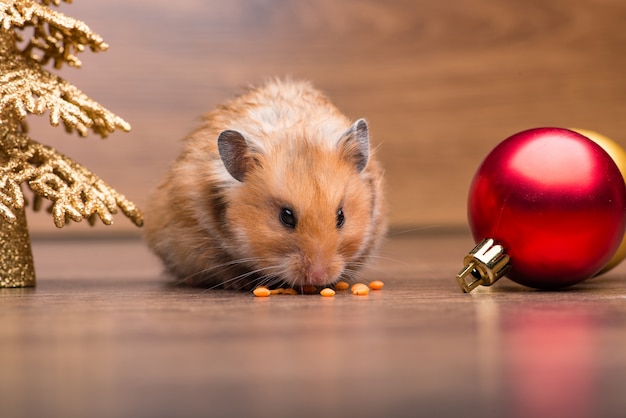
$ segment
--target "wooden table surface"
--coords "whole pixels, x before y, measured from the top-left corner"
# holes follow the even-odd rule
[[[353,417],[623,417],[626,405],[623,393],[626,377],[626,268],[622,265],[605,275],[561,292],[532,291],[504,279],[490,287],[463,295],[454,278],[464,254],[473,246],[468,234],[423,232],[393,236],[385,246],[379,263],[365,277],[385,280],[386,287],[365,297],[342,293],[332,298],[310,295],[255,298],[251,294],[172,287],[162,275],[160,265],[138,239],[60,240],[34,239],[38,284],[34,289],[0,289],[0,416],[5,417]]]

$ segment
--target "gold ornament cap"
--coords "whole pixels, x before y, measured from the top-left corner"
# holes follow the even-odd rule
[[[464,267],[456,276],[457,281],[463,292],[468,293],[480,285],[485,286],[490,286],[507,273],[510,267],[510,258],[506,253],[504,247],[498,244],[491,238],[487,238],[478,243],[464,258]]]

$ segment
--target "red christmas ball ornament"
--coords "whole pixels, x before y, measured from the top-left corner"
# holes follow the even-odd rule
[[[466,293],[481,285],[490,285],[504,275],[518,283],[535,288],[551,289],[569,286],[591,277],[604,267],[618,249],[626,228],[626,185],[619,169],[608,153],[593,141],[573,131],[559,128],[537,128],[518,133],[501,142],[482,162],[471,183],[468,199],[468,217],[471,231],[477,246],[464,258],[465,267],[457,276],[458,283]]]

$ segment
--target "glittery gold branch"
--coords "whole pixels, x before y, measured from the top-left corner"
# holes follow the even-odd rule
[[[32,254],[24,209],[26,205],[23,190],[28,187],[34,194],[32,205],[36,211],[45,199],[52,201],[49,210],[57,227],[63,227],[67,222],[87,219],[92,225],[98,218],[105,224],[111,224],[113,215],[120,210],[138,226],[143,224],[143,215],[137,207],[86,168],[51,148],[34,141],[26,135],[26,117],[29,113],[40,115],[48,110],[51,125],[56,126],[62,122],[68,132],[76,131],[84,137],[89,129],[103,137],[117,129],[130,130],[128,123],[91,99],[78,89],[61,78],[43,69],[44,65],[52,62],[59,69],[64,63],[78,68],[81,64],[76,55],[88,47],[95,52],[107,49],[107,44],[84,23],[66,16],[48,7],[68,0],[0,0],[0,287],[23,287],[36,285]]]
[[[86,45],[94,52],[105,50],[109,47],[99,35],[95,34],[87,25],[82,22],[46,7],[51,4],[58,5],[59,0],[42,0],[38,2],[31,0],[0,0],[0,25],[5,31],[14,27],[21,28],[31,26],[35,29],[33,36],[23,50],[24,55],[35,59],[43,65],[52,60],[56,69],[60,68],[64,62],[74,67],[78,67],[82,64],[75,54],[83,51]],[[35,49],[41,51],[42,55],[34,54]],[[69,4],[72,0],[66,0]]]
[[[9,112],[14,112],[21,120],[29,113],[40,115],[48,109],[50,113],[50,123],[55,126],[62,121],[67,131],[72,132],[74,128],[81,136],[85,136],[89,127],[95,133],[105,137],[117,129],[127,131],[131,129],[129,124],[87,96],[77,88],[59,77],[41,68],[38,62],[27,57],[23,57],[15,45],[15,35],[0,29],[0,115]]]
[[[55,127],[62,121],[67,131],[72,132],[74,128],[82,136],[86,136],[89,128],[95,133],[105,137],[117,129],[129,131],[131,127],[128,123],[88,97],[80,90],[59,77],[40,68],[21,65],[8,61],[0,62],[0,93],[2,97],[0,101],[0,113],[7,111],[11,108],[22,120],[29,113],[40,115],[49,110],[50,123]]]
[[[112,217],[119,209],[139,227],[143,222],[142,214],[137,207],[86,168],[51,148],[37,143],[26,136],[25,119],[28,113],[40,115],[48,110],[51,125],[57,126],[62,122],[68,132],[75,130],[84,137],[89,129],[103,138],[117,129],[130,130],[129,124],[87,96],[76,87],[41,67],[51,60],[57,68],[64,63],[75,66],[81,66],[75,54],[88,46],[94,51],[104,50],[108,46],[83,23],[47,8],[51,4],[58,5],[61,0],[0,0],[0,218],[15,223],[26,204],[22,190],[24,184],[34,192],[33,208],[40,207],[43,198],[51,201],[50,211],[57,227],[61,227],[70,221],[88,220],[92,224],[99,218],[106,224],[112,224]],[[33,35],[23,48],[18,45],[19,37],[14,29],[33,28]]]
[[[33,141],[22,133],[5,132],[4,142],[14,145],[4,149],[0,154],[0,161],[6,161],[0,168],[0,216],[9,221],[15,221],[15,210],[23,208],[25,203],[20,186],[24,182],[36,194],[34,206],[39,206],[41,196],[53,202],[50,209],[56,226],[61,227],[72,220],[77,222],[87,218],[92,225],[98,217],[106,225],[112,224],[112,217],[119,209],[137,225],[141,226],[143,222],[143,215],[137,207],[86,168],[51,148]]]

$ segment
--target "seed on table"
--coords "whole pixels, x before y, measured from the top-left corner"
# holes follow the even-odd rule
[[[351,287],[351,291],[354,295],[358,295],[362,296],[364,295],[368,295],[370,290],[368,286],[362,283],[357,283]]]
[[[369,288],[373,290],[379,290],[383,288],[385,283],[379,280],[374,280],[369,283]]]
[[[320,291],[320,295],[324,297],[331,297],[335,295],[335,291],[333,289],[329,288],[325,288]]]
[[[345,290],[349,288],[350,286],[348,282],[344,281],[339,281],[335,283],[334,286],[336,290]]]
[[[359,282],[352,284],[353,285],[349,288],[352,290],[358,287],[363,286],[367,286],[363,283],[360,283]]]
[[[286,288],[283,290],[283,294],[288,295],[297,295],[298,293],[295,289],[291,288]]]
[[[282,294],[284,293],[284,289],[282,288],[276,288],[278,289],[274,289],[270,290],[270,294],[273,295],[278,294]]]
[[[266,297],[270,296],[271,293],[270,290],[264,287],[258,287],[253,290],[253,294],[257,297]]]

